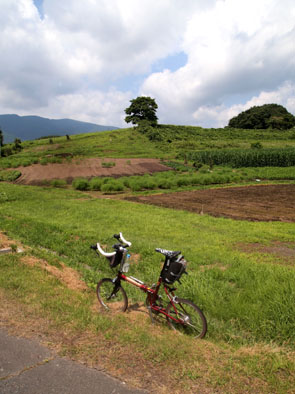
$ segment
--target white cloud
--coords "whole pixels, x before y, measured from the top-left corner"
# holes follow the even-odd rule
[[[183,67],[175,72],[165,71],[151,75],[147,78],[142,87],[142,93],[158,98],[159,107],[167,105],[167,99],[172,102],[163,115],[165,122],[169,117],[169,107],[173,110],[174,117],[178,122],[191,123],[197,119],[216,119],[216,123],[220,123],[221,114],[214,116],[210,107],[223,109],[225,100],[234,95],[255,95],[260,91],[278,88],[284,81],[295,80],[295,30],[294,15],[295,5],[289,0],[283,3],[274,0],[248,1],[225,0],[216,2],[215,8],[193,15],[188,23],[184,37],[183,48],[188,56],[188,63]],[[204,114],[196,118],[196,112]],[[204,108],[208,108],[205,116]]]
[[[41,18],[32,0],[1,0],[0,20],[2,31],[0,38],[1,61],[0,66],[0,113],[34,114],[55,117],[66,117],[113,125],[124,126],[124,111],[130,99],[144,93],[155,98],[159,106],[159,121],[168,123],[213,125],[226,123],[228,115],[251,102],[251,97],[264,101],[263,93],[278,92],[277,100],[282,100],[291,112],[294,107],[293,91],[286,88],[286,81],[295,81],[295,7],[293,0],[247,0],[186,0],[184,8],[183,0],[43,0],[44,19]],[[159,60],[183,51],[187,56],[187,64],[174,72],[167,70],[151,74],[152,65]],[[141,86],[122,92],[115,84],[125,78],[136,80],[140,76],[146,79]]]
[[[263,91],[257,96],[253,97],[244,104],[237,104],[227,107],[224,105],[208,107],[210,106],[201,106],[193,113],[193,117],[198,124],[204,124],[208,127],[222,127],[226,126],[231,118],[248,109],[254,106],[260,106],[266,104],[270,104],[274,103],[282,105],[290,112],[294,114],[295,112],[295,83],[286,82],[276,90],[267,92]]]

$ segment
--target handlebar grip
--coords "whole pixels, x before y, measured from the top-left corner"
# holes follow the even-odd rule
[[[120,236],[119,234],[121,241],[123,241],[128,247],[132,245],[131,242],[130,242],[125,239],[124,238],[122,232],[120,232]]]

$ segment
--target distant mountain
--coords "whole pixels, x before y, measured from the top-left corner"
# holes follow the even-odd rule
[[[58,136],[78,134],[117,129],[118,127],[98,125],[93,123],[85,122],[69,119],[50,119],[37,116],[20,116],[13,114],[6,114],[4,115],[0,115],[0,129],[2,130],[4,137],[4,143],[8,143],[14,141],[15,138],[20,138],[22,141],[27,140],[31,140],[46,136]]]

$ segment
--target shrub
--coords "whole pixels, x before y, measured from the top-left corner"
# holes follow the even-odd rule
[[[87,179],[83,178],[76,178],[72,183],[73,188],[77,190],[88,190],[89,188],[89,183]]]
[[[100,178],[99,178],[95,177],[97,178],[92,178],[89,183],[90,189],[93,190],[97,191],[101,190],[101,187],[103,183],[103,180]]]
[[[114,181],[103,184],[102,183],[101,190],[103,192],[108,192],[119,191],[123,191],[124,189],[124,185],[119,181],[114,180]]]
[[[254,142],[256,143],[251,143],[251,148],[254,149],[262,149],[263,147],[261,143],[259,142]]]
[[[204,173],[208,173],[210,169],[209,165],[201,165],[203,166],[199,168],[199,172],[203,174]]]
[[[139,182],[136,180],[130,180],[129,184],[129,188],[130,187],[132,191],[139,191],[141,190],[141,186]]]
[[[0,171],[0,181],[7,181],[11,182],[15,180],[21,176],[21,172],[16,170],[12,171]]]
[[[103,168],[111,168],[115,166],[117,164],[114,162],[102,162],[101,164]]]
[[[158,187],[162,189],[170,189],[175,188],[177,184],[176,185],[176,181],[168,179],[161,179],[158,184]]]
[[[67,183],[65,180],[61,179],[55,179],[50,182],[51,186],[56,187],[64,187],[68,184]]]
[[[47,158],[43,158],[40,160],[40,164],[43,165],[47,165],[48,163],[48,159]]]

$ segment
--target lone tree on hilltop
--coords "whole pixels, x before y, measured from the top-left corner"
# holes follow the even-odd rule
[[[128,108],[124,109],[127,116],[125,118],[126,123],[130,123],[139,125],[143,121],[148,122],[152,126],[156,126],[158,119],[156,115],[156,111],[158,106],[153,98],[145,96],[142,96],[135,99],[130,100],[131,104]]]
[[[264,104],[266,105],[252,107],[229,120],[229,127],[239,128],[244,129],[266,129],[271,128],[284,130],[289,129],[295,126],[295,117],[290,113],[283,106],[276,104]]]

